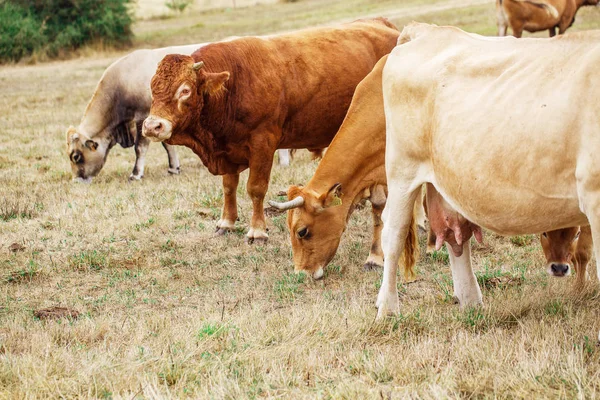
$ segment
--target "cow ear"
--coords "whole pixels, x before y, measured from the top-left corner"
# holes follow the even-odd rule
[[[73,141],[79,138],[78,137],[76,130],[73,126],[70,126],[67,131],[66,134],[67,145],[68,144],[69,144]]]
[[[224,86],[225,82],[229,79],[230,73],[226,71],[218,73],[207,73],[205,76],[204,92],[212,96],[218,94],[225,89]]]
[[[85,142],[85,146],[89,149],[93,151],[97,150],[98,146],[98,143],[92,140],[88,140]]]
[[[321,200],[323,208],[332,207],[342,205],[342,186],[340,183],[336,183],[331,187],[327,193],[321,196]]]

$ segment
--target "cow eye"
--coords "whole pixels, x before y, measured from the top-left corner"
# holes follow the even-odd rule
[[[77,152],[73,152],[71,156],[72,163],[79,164],[83,162],[83,157],[81,153]]]
[[[580,230],[575,236],[573,240],[573,242],[577,240],[578,240],[578,239],[580,236]]]
[[[543,232],[542,235],[544,238],[547,238],[547,233],[545,232]]]
[[[183,88],[180,93],[180,97],[182,97],[189,96],[191,92],[189,88]]]
[[[308,233],[308,229],[306,227],[297,232],[297,234],[300,239],[307,238]]]

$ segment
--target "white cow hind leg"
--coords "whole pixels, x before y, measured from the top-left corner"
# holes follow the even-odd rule
[[[458,300],[461,308],[478,305],[482,304],[482,296],[481,291],[471,265],[471,252],[470,239],[463,244],[463,252],[460,257],[456,257],[453,253],[451,248],[447,243],[446,245],[449,255],[454,287],[454,295]]]
[[[376,304],[378,308],[378,313],[377,318],[382,318],[388,315],[398,314],[399,310],[399,300],[397,290],[397,272],[398,262],[405,246],[405,241],[411,227],[411,222],[415,200],[420,192],[420,185],[417,191],[409,192],[406,186],[390,183],[388,186],[389,191],[386,205],[383,214],[384,225],[382,235],[382,245],[385,258],[384,263],[383,281],[378,295]]]
[[[280,149],[278,150],[277,150],[279,162],[280,167],[281,166],[289,166],[290,164],[290,150],[286,149]]]

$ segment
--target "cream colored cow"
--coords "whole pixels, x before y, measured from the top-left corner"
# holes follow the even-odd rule
[[[538,233],[578,225],[591,225],[596,258],[600,259],[600,118],[598,110],[600,94],[600,45],[597,32],[560,36],[549,39],[487,38],[450,27],[440,27],[414,23],[404,29],[384,68],[382,81],[386,124],[386,169],[389,195],[383,214],[384,224],[382,243],[385,256],[383,281],[377,300],[379,317],[398,311],[399,303],[396,286],[397,263],[414,228],[411,218],[413,206],[423,183],[432,183],[450,206],[474,223],[502,235]],[[459,257],[449,250],[455,294],[462,306],[481,303],[481,293],[471,267],[470,244],[467,240]]]

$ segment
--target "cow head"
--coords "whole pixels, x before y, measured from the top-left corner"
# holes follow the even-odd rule
[[[201,113],[205,101],[208,97],[218,95],[224,88],[224,84],[229,78],[230,72],[210,73],[203,70],[204,62],[197,62],[190,56],[171,54],[164,57],[158,65],[156,73],[151,80],[152,102],[150,113],[143,125],[142,134],[155,142],[167,140],[173,135],[186,130],[193,118]]]
[[[315,279],[323,278],[324,269],[334,256],[337,250],[343,232],[345,228],[351,201],[342,202],[342,189],[341,184],[337,183],[326,192],[321,194],[298,186],[291,186],[288,191],[288,202],[280,203],[269,201],[270,205],[283,210],[288,210],[287,222],[290,233],[295,271],[304,271],[308,273]]]
[[[109,149],[109,145],[104,140],[96,138],[92,140],[72,126],[66,131],[67,152],[70,162],[73,180],[78,182],[89,183],[101,170],[105,162]]]
[[[572,258],[576,251],[577,245],[581,231],[579,227],[568,228],[545,232],[541,234],[540,240],[547,262],[547,270],[549,274],[558,277],[569,276],[573,266]]]

